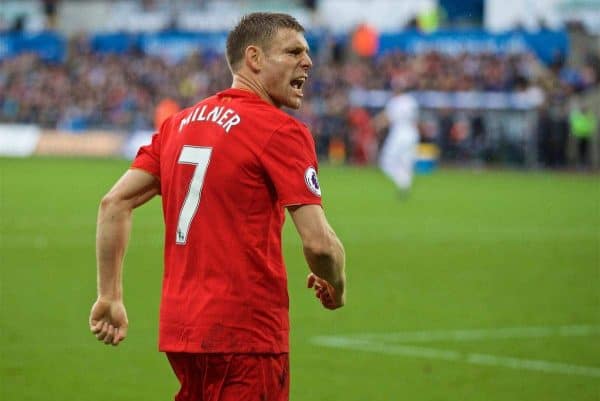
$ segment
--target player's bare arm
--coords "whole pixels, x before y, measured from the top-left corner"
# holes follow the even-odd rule
[[[89,319],[90,329],[97,339],[107,344],[117,345],[126,338],[128,326],[128,320],[122,297],[122,264],[130,233],[133,209],[147,202],[160,192],[159,182],[153,175],[141,170],[128,170],[103,198],[100,205],[98,215],[96,241],[97,273],[98,297],[92,308]]]
[[[345,252],[342,244],[328,222],[320,205],[303,205],[290,207],[288,209],[303,243],[304,254],[311,272],[308,278],[308,286],[315,289],[317,296],[325,308],[332,309],[339,308],[345,304],[345,286],[346,282],[345,273]]]

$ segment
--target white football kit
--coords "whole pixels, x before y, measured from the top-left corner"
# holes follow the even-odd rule
[[[386,115],[390,123],[388,135],[383,145],[380,155],[379,163],[380,167],[394,182],[401,190],[408,190],[411,186],[413,174],[413,170],[419,138],[417,127],[418,113],[418,104],[414,97],[409,94],[400,94],[391,98],[386,105],[385,110]]]

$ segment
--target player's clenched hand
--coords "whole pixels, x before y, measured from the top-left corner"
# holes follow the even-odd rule
[[[92,307],[89,319],[90,330],[95,335],[98,340],[103,342],[108,345],[110,344],[116,346],[126,338],[128,326],[128,322],[126,310],[122,301],[115,301],[99,298]]]
[[[307,288],[313,288],[315,292],[315,296],[319,299],[321,303],[325,308],[333,310],[342,307],[344,303],[342,297],[338,294],[333,287],[329,282],[317,276],[313,273],[310,273],[307,278]]]

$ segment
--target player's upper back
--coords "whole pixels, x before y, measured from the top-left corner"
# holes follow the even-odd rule
[[[285,123],[294,123],[290,116],[264,101],[257,95],[249,91],[237,89],[228,89],[204,100],[192,107],[186,109],[174,116],[169,131],[169,135],[174,132],[185,140],[217,143],[229,136],[239,137],[241,135],[251,134],[255,136],[268,137]]]
[[[209,223],[215,217],[215,213],[222,215],[219,222],[237,216],[243,220],[256,204],[257,198],[270,207],[309,202],[320,202],[320,194],[313,184],[307,188],[305,184],[306,174],[310,174],[317,167],[313,141],[309,131],[292,117],[261,99],[258,95],[248,91],[236,89],[228,89],[172,116],[161,128],[154,151],[158,154],[160,169],[157,175],[160,180],[164,212],[168,231],[174,230],[179,243],[184,243],[192,220],[199,220],[197,214],[204,215],[204,222]],[[301,185],[289,184],[293,169],[298,170],[297,175]],[[198,199],[191,199],[189,194],[197,194]]]
[[[240,168],[244,162],[255,162],[259,160],[269,142],[279,142],[282,136],[293,145],[295,141],[299,146],[282,151],[304,152],[308,146],[312,152],[314,146],[310,133],[305,127],[289,115],[263,100],[253,92],[233,88],[218,93],[178,113],[161,129],[162,141],[161,157],[173,158],[178,157],[182,146],[210,147],[212,151],[211,163],[221,159],[231,166],[237,163],[235,167]],[[161,180],[165,179],[171,169],[161,171]],[[228,170],[227,166],[219,166],[218,171],[222,174]]]

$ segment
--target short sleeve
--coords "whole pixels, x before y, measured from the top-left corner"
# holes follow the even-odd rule
[[[321,205],[321,190],[317,175],[318,167],[314,141],[308,129],[291,119],[279,129],[273,133],[261,156],[261,160],[276,189],[279,203],[282,207],[294,205],[311,204]]]
[[[156,132],[152,137],[151,143],[140,147],[136,156],[131,166],[131,168],[143,170],[151,174],[160,180],[160,134]]]

